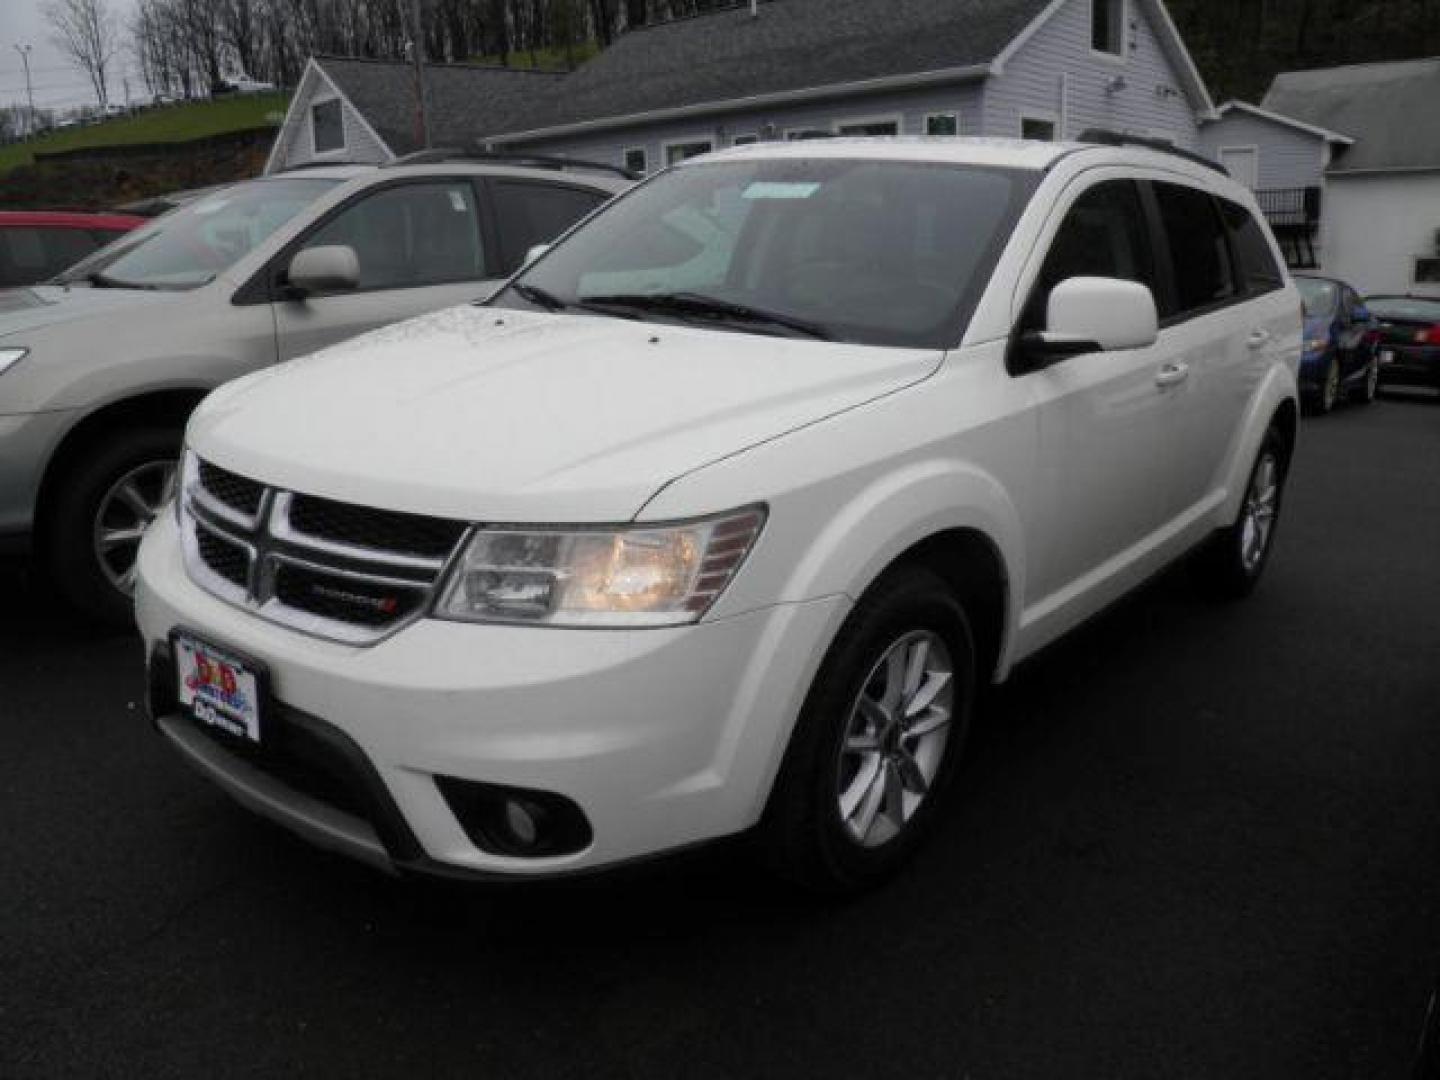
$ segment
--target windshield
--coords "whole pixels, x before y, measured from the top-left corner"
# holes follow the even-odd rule
[[[184,290],[199,287],[226,270],[338,181],[311,177],[252,181],[228,187],[176,210],[81,261],[55,280],[61,284],[88,281],[96,286]]]
[[[1333,282],[1312,278],[1296,277],[1295,282],[1301,294],[1304,316],[1308,318],[1330,316],[1337,306],[1338,288]]]
[[[786,158],[691,165],[665,172],[592,218],[503,292],[497,302],[510,307],[575,308],[601,315],[670,319],[747,332],[792,335],[876,345],[943,348],[956,344],[1032,187],[1035,175],[1024,171],[893,161]]]
[[[1382,318],[1389,318],[1420,321],[1440,322],[1440,300],[1419,298],[1383,297],[1367,298],[1366,306],[1373,314]]]

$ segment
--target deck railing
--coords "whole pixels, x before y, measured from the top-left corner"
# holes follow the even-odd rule
[[[1285,254],[1287,261],[1292,268],[1314,268],[1317,264],[1314,247],[1314,241],[1319,229],[1321,214],[1321,190],[1318,186],[1297,188],[1265,189],[1255,191],[1257,200]]]

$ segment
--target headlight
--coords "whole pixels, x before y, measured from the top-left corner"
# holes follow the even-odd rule
[[[667,626],[694,623],[709,609],[734,576],[754,544],[766,518],[763,508],[749,508],[722,516],[678,524],[616,528],[537,528],[487,527],[477,530],[452,572],[435,613],[437,617],[464,621],[518,623],[581,627]]]
[[[6,347],[0,349],[0,374],[2,374],[28,355],[29,349],[20,347]]]

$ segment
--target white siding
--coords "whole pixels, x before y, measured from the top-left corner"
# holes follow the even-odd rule
[[[1003,73],[987,81],[985,96],[985,135],[1018,137],[1021,116],[1058,117],[1057,137],[1072,138],[1093,127],[1171,138],[1178,147],[1195,151],[1199,146],[1197,118],[1180,75],[1162,46],[1143,3],[1129,0],[1126,34],[1128,49],[1124,59],[1098,55],[1090,49],[1090,0],[1069,0],[1010,58]],[[1106,90],[1116,78],[1123,79],[1123,88]]]
[[[783,139],[785,131],[801,127],[832,131],[838,123],[898,114],[901,119],[901,135],[924,135],[926,116],[932,113],[958,113],[961,135],[989,134],[982,130],[980,83],[976,82],[916,91],[869,95],[838,99],[828,103],[725,114],[699,120],[664,122],[586,136],[562,137],[527,142],[523,148],[622,165],[625,148],[644,147],[651,171],[663,166],[663,145],[709,139],[717,149],[730,146],[737,135],[759,134],[763,140],[771,130],[775,139]]]
[[[271,173],[313,162],[326,161],[361,163],[380,163],[390,160],[392,153],[376,139],[348,101],[342,101],[342,113],[345,135],[345,150],[322,155],[315,154],[310,116],[310,108],[318,102],[339,96],[332,83],[316,68],[312,66],[298,88],[277,141],[277,148],[269,167]]]
[[[1278,189],[1322,186],[1326,141],[1323,137],[1234,109],[1219,121],[1205,125],[1201,133],[1201,151],[1216,161],[1220,161],[1220,149],[1227,147],[1258,147],[1259,189]]]
[[[1321,259],[1323,272],[1349,282],[1363,294],[1394,293],[1440,296],[1440,287],[1414,284],[1413,275],[1414,258],[1436,255],[1436,235],[1440,228],[1440,171],[1430,172],[1347,177],[1333,174],[1327,180],[1323,219],[1324,252]]]

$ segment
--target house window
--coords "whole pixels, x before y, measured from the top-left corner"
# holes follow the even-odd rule
[[[786,130],[785,135],[786,141],[797,141],[813,139],[822,139],[831,137],[831,132],[827,130],[818,128],[798,128]]]
[[[738,135],[733,138],[732,146],[743,146],[756,144],[760,141],[758,134],[750,134]]]
[[[1022,139],[1044,141],[1054,141],[1056,133],[1056,123],[1053,119],[1032,117],[1021,117],[1020,134]]]
[[[928,114],[925,119],[925,132],[927,136],[948,137],[959,136],[959,116],[955,113]]]
[[[1124,37],[1125,31],[1125,0],[1091,0],[1092,24],[1092,49],[1098,52],[1121,56],[1125,53]]]
[[[1414,275],[1415,284],[1430,285],[1440,285],[1440,257],[1422,257],[1415,260]]]
[[[312,139],[314,152],[318,154],[345,150],[345,137],[341,101],[337,98],[316,103],[311,109]]]
[[[637,148],[628,148],[624,150],[624,165],[625,169],[638,175],[645,175],[648,170],[648,156],[646,150],[642,147]]]
[[[836,131],[840,136],[859,137],[893,137],[899,134],[899,118],[884,118],[862,119],[837,123]]]
[[[708,140],[698,140],[694,141],[669,144],[665,147],[666,165],[672,165],[677,164],[686,160],[712,151],[714,145]]]

